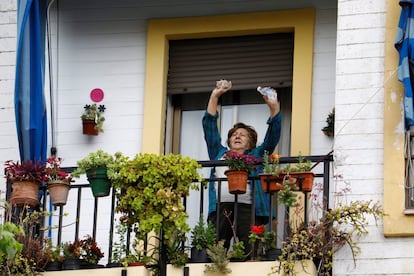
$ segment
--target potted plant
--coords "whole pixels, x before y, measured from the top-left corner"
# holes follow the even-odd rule
[[[62,265],[64,258],[62,254],[62,248],[58,245],[53,245],[50,239],[46,239],[44,242],[44,246],[43,250],[45,254],[49,256],[48,261],[46,264],[45,270],[48,271],[58,271],[62,270]]]
[[[206,263],[204,272],[206,273],[211,272],[219,272],[223,274],[228,274],[232,272],[232,271],[228,266],[229,262],[230,262],[227,255],[227,250],[224,246],[224,240],[220,240],[220,241],[214,243],[208,246],[207,251],[208,256],[211,260],[211,264],[207,264]]]
[[[45,175],[44,179],[47,183],[47,188],[49,192],[52,203],[55,206],[62,206],[66,205],[68,194],[70,189],[70,185],[72,181],[72,176],[61,169],[62,158],[54,156],[47,158],[45,169]]]
[[[115,236],[116,240],[112,242],[112,256],[110,256],[110,259],[107,265],[107,267],[121,267],[123,262],[126,257],[127,251],[127,242],[126,244],[127,230],[128,230],[125,224],[120,223],[118,219],[116,222],[115,231]]]
[[[275,192],[279,190],[283,187],[284,177],[285,179],[285,174],[283,174],[281,169],[279,165],[280,155],[276,154],[269,154],[266,150],[263,155],[263,173],[259,174],[260,180],[261,180],[262,188],[265,193],[271,193]]]
[[[210,261],[207,255],[206,249],[209,245],[213,244],[216,240],[216,230],[213,224],[209,221],[205,223],[203,215],[201,215],[198,222],[191,231],[191,262],[198,263],[206,263]]]
[[[63,270],[73,270],[80,269],[81,262],[80,258],[81,254],[80,240],[76,240],[73,242],[65,242],[62,246],[64,257],[63,266]]]
[[[252,245],[253,251],[253,258],[256,258],[268,260],[272,260],[272,261],[276,260],[278,255],[280,255],[280,251],[276,251],[276,233],[273,231],[266,231],[265,226],[263,225],[252,225],[250,228],[249,243],[253,244]]]
[[[324,134],[329,137],[334,137],[334,133],[335,115],[335,108],[333,108],[331,112],[328,115],[326,119],[326,126],[321,129]]]
[[[100,133],[98,132],[103,132],[103,123],[105,120],[103,114],[105,110],[105,106],[103,105],[99,105],[99,106],[95,103],[91,105],[87,104],[84,107],[84,112],[81,116],[81,117],[83,124],[83,134],[90,135],[97,135]]]
[[[104,257],[104,253],[101,250],[99,246],[98,248],[96,241],[89,235],[87,235],[84,239],[80,240],[79,243],[81,251],[80,255],[82,259],[83,262],[84,260],[84,265],[80,264],[85,268],[96,268],[98,265],[99,260],[100,260]]]
[[[224,158],[225,162],[229,169],[225,173],[228,179],[227,179],[229,187],[229,192],[233,194],[242,194],[246,192],[247,186],[248,175],[250,170],[256,169],[256,164],[260,161],[252,155],[241,154],[234,151],[229,151],[224,154],[223,158]]]
[[[372,201],[352,201],[347,205],[340,204],[335,208],[323,211],[323,214],[319,221],[312,221],[302,227],[296,231],[291,232],[287,239],[282,244],[281,255],[279,256],[280,266],[272,268],[272,272],[283,272],[288,275],[294,274],[295,262],[299,261],[308,260],[314,261],[318,271],[318,275],[332,275],[333,255],[341,248],[346,245],[350,246],[354,259],[360,250],[357,244],[357,239],[362,236],[367,234],[368,216],[372,216],[376,221],[384,215],[383,210],[379,203],[375,203]]]
[[[118,171],[112,170],[110,176],[116,190],[117,204],[116,211],[121,213],[120,221],[133,231],[136,237],[140,239],[145,240],[148,234],[153,232],[158,235],[162,233],[160,246],[167,246],[166,242],[173,237],[174,233],[186,233],[190,231],[187,221],[188,214],[186,213],[182,198],[188,195],[190,190],[199,188],[196,182],[201,182],[202,179],[197,170],[201,167],[196,160],[176,154],[161,155],[141,153],[130,159],[123,157],[119,157],[119,163],[123,166],[115,165],[113,167],[118,167]]]
[[[40,187],[44,178],[44,170],[45,166],[39,161],[34,162],[30,160],[24,161],[22,162],[9,160],[5,162],[5,178],[12,183],[12,194],[10,199],[10,203],[19,207],[26,205],[26,204],[31,207],[36,207],[39,203],[38,195]]]
[[[86,174],[86,175],[91,187],[93,195],[96,197],[101,197],[108,196],[110,192],[111,185],[111,181],[108,177],[108,166],[115,162],[115,157],[112,155],[100,149],[95,152],[92,152],[82,159],[77,161],[77,167],[72,173],[72,177],[80,177],[81,174]],[[115,156],[121,155],[120,153],[116,153]]]
[[[314,173],[311,171],[312,167],[312,162],[308,159],[307,159],[299,152],[297,159],[299,161],[293,165],[291,164],[288,165],[283,168],[282,172],[286,174],[287,176],[288,177],[297,179],[297,184],[300,188],[300,190],[304,192],[308,192],[312,191],[313,184],[314,178]]]

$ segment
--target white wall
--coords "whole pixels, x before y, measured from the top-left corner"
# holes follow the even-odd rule
[[[0,158],[0,177],[3,179],[4,173],[3,168],[3,162],[8,159],[14,159],[19,156],[18,149],[18,144],[14,116],[14,101],[13,97],[14,89],[14,83],[15,61],[16,57],[15,53],[16,43],[16,23],[17,19],[16,12],[16,0],[5,0],[0,2]],[[3,180],[0,183],[0,191],[5,191],[5,181]]]
[[[336,109],[336,135],[335,139],[336,173],[341,174],[350,186],[352,191],[350,198],[355,199],[372,200],[382,202],[383,196],[383,119],[384,67],[384,53],[386,0],[361,1],[357,0],[338,0],[338,23],[336,85],[335,105]],[[336,255],[336,261],[334,265],[334,275],[414,275],[414,269],[412,265],[414,256],[412,249],[414,245],[414,238],[384,238],[382,231],[382,221],[377,228],[373,223],[369,228],[369,235],[360,242],[362,253],[358,258],[355,268],[349,249],[345,248]],[[392,77],[397,78],[396,74]]]

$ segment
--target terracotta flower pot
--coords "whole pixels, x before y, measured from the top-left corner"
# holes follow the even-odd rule
[[[232,194],[242,194],[246,193],[248,177],[248,172],[246,171],[232,170],[228,170],[224,172],[227,177],[229,192]]]
[[[53,180],[49,181],[47,186],[53,206],[63,206],[66,204],[68,195],[70,189],[70,185],[68,181],[66,180]]]
[[[259,174],[263,191],[266,193],[270,193],[278,191],[282,189],[283,189],[283,182],[285,174],[274,175],[267,173],[262,173],[264,174]]]
[[[96,125],[95,120],[89,119],[82,119],[83,127],[83,134],[88,135],[92,135],[96,136],[100,133],[99,132],[95,127]]]
[[[292,177],[297,179],[297,184],[300,189],[304,192],[308,192],[312,191],[314,177],[314,173],[312,172],[291,172],[289,173]]]
[[[18,207],[22,207],[25,205],[27,205],[31,207],[36,207],[39,203],[39,189],[40,183],[36,182],[26,181],[15,181],[12,185],[12,194],[10,199],[10,203]]]

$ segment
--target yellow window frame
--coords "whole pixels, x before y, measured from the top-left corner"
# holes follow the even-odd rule
[[[211,16],[178,18],[168,19],[152,19],[148,20],[147,37],[146,69],[144,93],[144,118],[142,144],[142,152],[156,153],[160,154],[164,153],[165,122],[166,106],[166,82],[168,70],[168,41],[172,39],[188,39],[273,33],[282,32],[294,32],[294,38],[295,44],[294,48],[292,102],[291,153],[296,155],[300,152],[307,155],[310,151],[310,135],[311,99],[313,56],[315,13],[314,9],[300,9],[294,10],[275,11]]]

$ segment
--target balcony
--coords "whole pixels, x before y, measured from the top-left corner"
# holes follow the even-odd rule
[[[83,235],[91,235],[104,250],[105,258],[100,261],[102,268],[90,270],[77,270],[73,271],[67,270],[55,272],[47,272],[43,275],[74,275],[82,272],[90,274],[103,275],[150,275],[148,270],[143,267],[114,268],[104,267],[112,263],[113,243],[120,238],[116,231],[116,226],[119,215],[115,212],[116,198],[113,190],[109,197],[93,197],[90,193],[90,185],[86,183],[85,179],[80,179],[78,183],[72,184],[68,202],[64,207],[51,208],[47,194],[40,200],[44,210],[51,209],[56,216],[44,221],[44,225],[54,225],[56,229],[46,231],[42,234],[51,238],[53,242],[59,245],[66,241],[70,241],[82,239]],[[314,219],[310,211],[313,203],[309,199],[311,194],[316,194],[324,209],[328,208],[327,202],[329,202],[330,165],[333,160],[332,155],[325,156],[305,156],[304,158],[311,161],[313,165],[312,171],[315,173],[314,188],[312,192],[303,193],[301,209],[302,214],[299,215],[299,221],[306,224],[310,219]],[[274,223],[265,226],[277,233],[278,238],[277,247],[281,248],[281,242],[286,237],[287,221],[298,219],[289,215],[289,209],[277,204],[275,194],[268,194],[274,215],[270,218]],[[189,224],[191,228],[202,214],[206,218],[207,189],[202,188],[198,191],[192,192],[183,201],[189,216]],[[273,268],[278,266],[278,261],[269,261],[249,262],[230,262],[229,267],[232,271],[231,275],[242,275],[250,272],[259,275],[267,275]],[[169,264],[165,252],[161,251],[159,265],[160,275],[203,275],[206,264],[193,263],[189,262],[184,267],[176,268]],[[299,261],[296,266],[299,275],[316,275],[316,269],[313,263],[308,261],[305,266]],[[224,161],[199,161],[205,171],[209,171],[213,167],[225,166]],[[280,159],[280,164],[293,164],[298,162],[298,157],[285,157]],[[130,248],[133,239],[129,231],[126,235],[127,248]],[[224,179],[212,179],[205,177],[206,181],[217,181],[219,186]],[[75,168],[64,168],[68,173]],[[64,215],[69,209],[71,213],[67,216]],[[8,194],[10,194],[10,185],[8,185]],[[237,203],[237,195],[234,199]],[[216,275],[210,273],[207,275]]]

